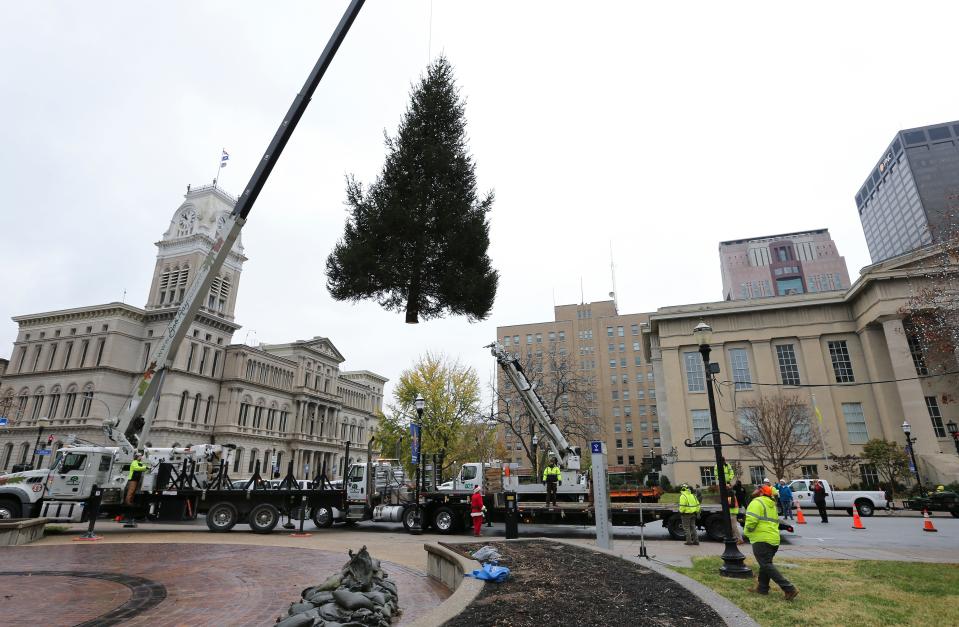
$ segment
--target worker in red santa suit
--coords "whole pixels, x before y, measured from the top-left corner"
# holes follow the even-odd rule
[[[486,509],[484,505],[480,486],[476,486],[471,497],[471,514],[473,526],[474,536],[480,536],[483,520],[484,513]]]

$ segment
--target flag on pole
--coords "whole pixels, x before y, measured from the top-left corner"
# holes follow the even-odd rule
[[[823,422],[823,417],[818,407],[814,403],[814,411],[817,418],[820,424],[824,423]]]
[[[225,149],[222,151],[220,163],[220,168],[225,168],[229,159],[229,155]]]

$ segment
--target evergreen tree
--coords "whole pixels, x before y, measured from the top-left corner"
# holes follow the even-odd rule
[[[442,56],[431,64],[412,93],[410,104],[401,122],[396,137],[386,137],[387,156],[380,176],[367,189],[351,175],[347,181],[347,203],[351,209],[344,235],[327,259],[327,288],[336,300],[374,299],[389,311],[405,310],[407,324],[451,314],[467,316],[470,321],[486,319],[492,307],[499,277],[487,254],[489,243],[489,226],[486,215],[493,203],[492,191],[480,198],[477,192],[475,165],[468,151],[464,105],[454,79],[452,66]]]

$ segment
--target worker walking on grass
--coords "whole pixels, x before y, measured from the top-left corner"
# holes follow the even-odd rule
[[[480,536],[481,532],[484,514],[486,510],[481,492],[481,488],[478,484],[474,489],[470,500],[471,508],[471,514],[473,526],[474,536]]]
[[[132,505],[134,496],[142,479],[143,473],[148,470],[148,466],[142,462],[142,453],[136,453],[129,467],[128,480],[126,488],[124,503],[128,505]]]
[[[551,501],[553,506],[557,506],[557,486],[561,484],[561,472],[557,465],[555,458],[551,458],[548,464],[544,470],[542,476],[542,481],[546,484],[547,490],[547,497],[546,502],[548,506]]]
[[[679,506],[685,537],[685,545],[699,545],[696,527],[696,521],[701,508],[699,500],[691,490],[688,484],[684,483],[680,489]]]
[[[749,592],[765,595],[769,594],[770,578],[783,590],[786,600],[793,600],[798,594],[798,589],[785,578],[772,563],[780,544],[780,523],[776,513],[776,506],[770,486],[762,485],[754,494],[746,513],[745,535],[751,541],[754,557],[759,565],[758,582]]]

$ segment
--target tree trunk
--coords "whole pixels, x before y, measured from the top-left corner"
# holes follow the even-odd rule
[[[419,278],[415,277],[411,283],[407,301],[406,314],[406,318],[405,322],[408,324],[418,324],[419,305],[420,289]]]

